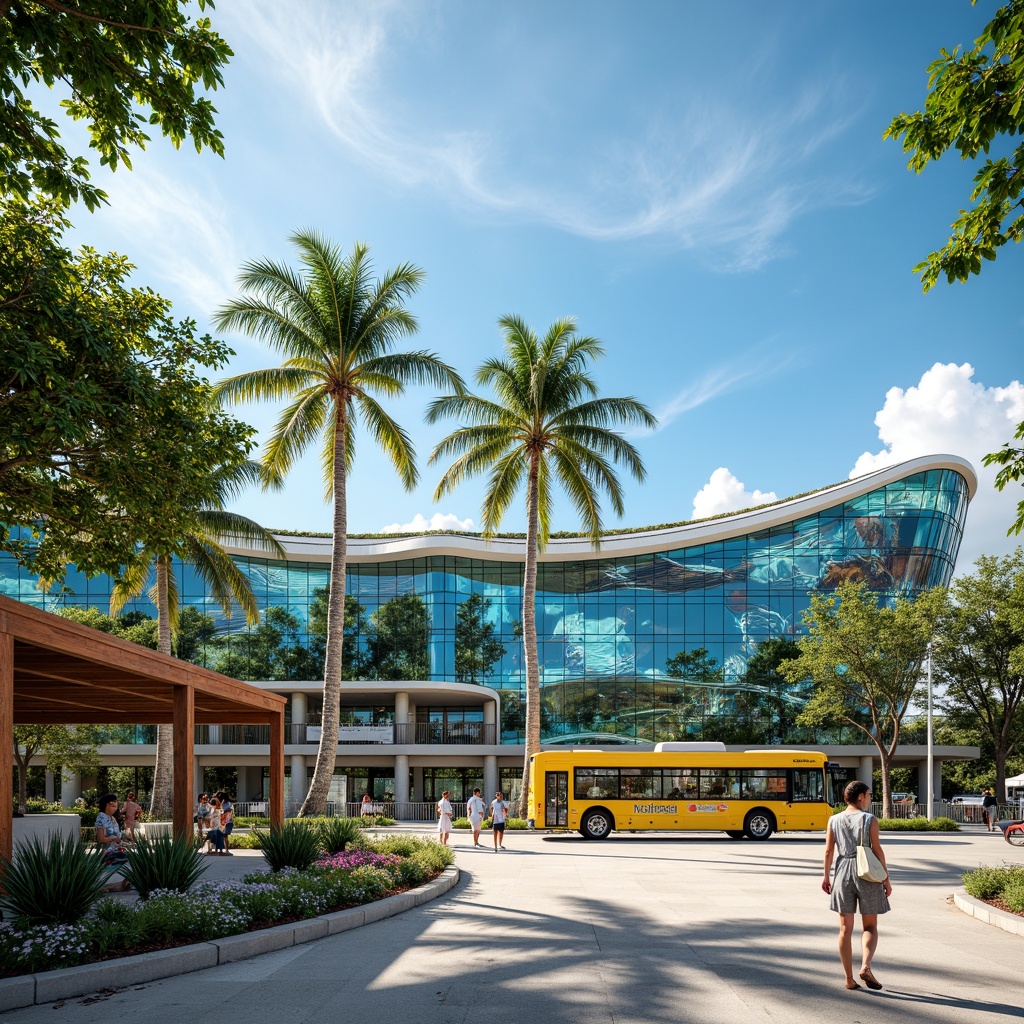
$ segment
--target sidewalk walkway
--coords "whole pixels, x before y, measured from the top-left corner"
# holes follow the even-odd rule
[[[846,1024],[985,1024],[1024,1017],[1024,941],[961,914],[949,901],[962,872],[983,863],[1024,863],[1024,849],[1009,847],[997,834],[890,834],[882,838],[894,877],[893,911],[881,918],[875,970],[885,990],[845,992],[836,950],[837,921],[819,887],[823,842],[817,835],[777,836],[765,843],[737,842],[718,835],[619,835],[595,844],[576,837],[509,832],[505,852],[471,848],[469,836],[453,838],[463,882],[446,898],[366,928],[98,999],[68,1001],[61,1009],[62,1024],[169,1023],[198,1018],[241,1024],[257,1019],[284,1019],[290,1024],[391,1024],[398,1020],[427,1024],[472,1024],[493,1017],[505,1024]],[[211,859],[210,873],[247,871],[257,854]],[[52,1008],[42,1005],[10,1014],[19,1023],[52,1022]]]

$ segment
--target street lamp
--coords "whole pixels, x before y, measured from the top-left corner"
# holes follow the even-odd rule
[[[932,649],[930,641],[927,647],[928,668],[927,673],[927,784],[926,790],[927,796],[926,816],[929,821],[933,819],[934,808],[933,737],[933,699],[932,676]]]

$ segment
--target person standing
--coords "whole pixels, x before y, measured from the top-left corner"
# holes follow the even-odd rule
[[[130,840],[134,843],[135,839],[134,827],[137,820],[142,811],[142,807],[136,802],[136,796],[134,792],[129,792],[125,803],[123,806],[124,824],[125,832]]]
[[[991,788],[985,788],[983,792],[983,799],[982,803],[986,826],[989,832],[996,831],[996,821],[998,817],[998,800],[993,794]]]
[[[212,848],[208,851],[208,854],[220,854],[224,852],[224,835],[221,827],[222,819],[222,811],[220,799],[215,796],[210,799],[209,805],[210,809],[209,818],[209,823],[206,837]]]
[[[366,818],[374,817],[373,810],[372,799],[369,793],[367,791],[362,799],[361,808],[361,817]]]
[[[851,990],[860,988],[852,974],[852,937],[855,917],[859,908],[862,920],[862,966],[858,977],[871,989],[877,990],[883,988],[873,974],[871,966],[878,939],[877,916],[888,912],[892,888],[888,870],[880,843],[878,819],[870,813],[871,790],[863,781],[849,783],[844,792],[847,809],[830,817],[827,827],[822,890],[830,896],[830,909],[840,915],[839,953],[846,977],[846,989]],[[857,869],[857,845],[869,845],[887,873],[884,882],[870,882],[859,877]],[[833,860],[836,869],[832,875]]]
[[[504,834],[507,817],[508,804],[504,801],[502,792],[498,791],[490,806],[492,821],[492,828],[495,853],[499,850],[505,850],[504,843]]]
[[[223,852],[228,855],[232,855],[229,846],[230,841],[229,837],[233,831],[234,826],[233,815],[233,805],[228,794],[220,790],[217,794],[217,796],[221,803],[221,830],[223,834]]]
[[[449,799],[450,795],[450,790],[444,790],[441,799],[437,802],[438,824],[438,835],[440,843],[447,846],[452,828],[452,820],[453,810]]]
[[[473,832],[473,844],[475,848],[481,845],[479,841],[481,827],[486,809],[486,807],[481,797],[481,792],[479,788],[475,788],[471,797],[467,803],[467,814],[469,818]]]

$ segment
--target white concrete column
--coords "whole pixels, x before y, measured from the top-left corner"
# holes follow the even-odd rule
[[[221,742],[221,725],[208,725],[208,741],[210,745],[219,745]]]
[[[857,772],[857,778],[871,788],[873,793],[873,777],[874,759],[871,755],[861,756],[859,766]]]
[[[407,729],[409,704],[409,694],[404,691],[396,691],[395,695],[394,727],[395,741],[403,743],[410,742],[411,738]],[[397,781],[396,783],[396,801],[397,797]]]
[[[423,768],[420,766],[414,766],[412,770],[412,791],[410,795],[410,800],[417,801],[423,801],[424,797],[424,787]]]
[[[302,692],[293,692],[291,695],[291,720],[293,726],[301,726],[306,724],[307,720],[307,695]],[[295,742],[292,736],[286,736],[285,741],[287,743]]]
[[[497,755],[484,755],[483,780],[484,800],[485,804],[489,804],[498,790],[500,777],[498,769]]]
[[[409,780],[409,756],[404,754],[397,754],[395,758],[394,770],[395,774],[394,791],[396,805],[406,804],[410,801]]]
[[[299,809],[307,794],[307,782],[306,759],[305,755],[293,753],[290,757],[290,778],[291,784],[288,802],[293,813]]]
[[[484,732],[494,732],[494,736],[491,741],[493,744],[501,741],[496,729],[487,730],[486,726],[495,726],[496,714],[496,705],[494,701],[488,700],[483,707],[483,721],[485,728]]]
[[[928,764],[927,759],[922,759],[918,765],[918,784],[917,803],[925,804],[927,800],[927,774]],[[936,806],[941,800],[941,773],[942,761],[933,758],[933,790]]]
[[[67,771],[62,772],[62,783],[61,804],[65,807],[72,807],[76,799],[80,797],[82,790],[82,784],[81,777],[78,773]]]
[[[54,803],[55,785],[55,779],[53,771],[47,767],[45,774],[45,788],[44,795],[47,802]]]

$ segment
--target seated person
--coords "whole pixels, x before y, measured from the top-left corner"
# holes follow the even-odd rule
[[[126,863],[128,859],[121,830],[116,820],[118,800],[115,793],[105,793],[99,799],[100,812],[96,815],[95,828],[95,841],[101,849],[104,863],[113,867]],[[125,879],[120,886],[112,885],[107,886],[107,891],[126,890],[131,884]]]

